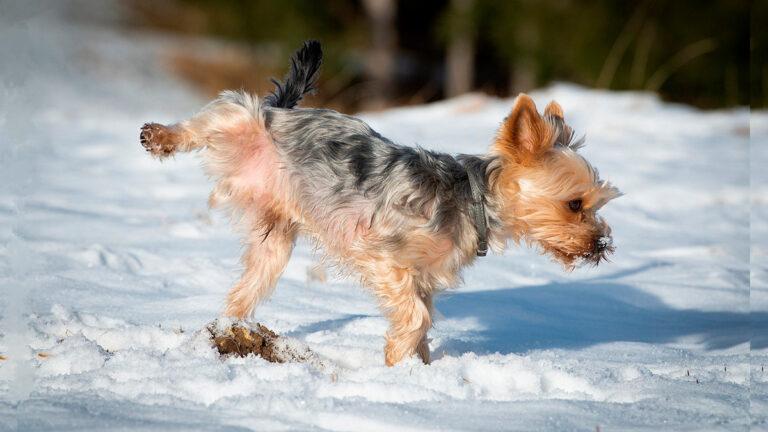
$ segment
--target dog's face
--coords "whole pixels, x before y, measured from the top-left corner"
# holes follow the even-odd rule
[[[502,125],[494,145],[494,152],[501,157],[502,165],[494,185],[502,199],[501,217],[511,236],[516,240],[535,244],[570,270],[580,263],[597,264],[613,251],[610,227],[596,212],[610,200],[622,194],[608,182],[600,180],[597,172],[577,151],[582,142],[572,142],[573,132],[564,122],[563,111],[557,103],[552,102],[546,107],[544,117],[539,114],[532,99],[526,95],[519,95],[511,112]]]

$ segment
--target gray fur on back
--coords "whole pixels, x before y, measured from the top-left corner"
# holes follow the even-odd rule
[[[264,121],[274,143],[289,165],[288,170],[299,170],[301,175],[291,176],[301,182],[298,186],[302,194],[302,202],[338,208],[364,203],[371,205],[375,210],[371,222],[375,221],[378,212],[396,210],[408,217],[403,220],[426,220],[425,225],[436,231],[451,232],[457,237],[461,229],[473,229],[468,213],[472,200],[467,170],[474,170],[483,181],[481,187],[486,191],[490,173],[495,165],[494,158],[462,155],[457,157],[416,147],[398,145],[383,137],[361,120],[326,109],[286,109],[263,108]],[[494,226],[499,224],[490,208],[489,223]]]

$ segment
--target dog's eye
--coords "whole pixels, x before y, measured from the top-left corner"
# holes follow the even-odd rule
[[[576,212],[580,211],[582,207],[582,200],[580,199],[576,199],[568,202],[568,206],[571,211]]]

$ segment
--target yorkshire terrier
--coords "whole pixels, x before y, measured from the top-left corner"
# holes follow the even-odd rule
[[[141,145],[154,156],[164,159],[176,153],[205,148],[205,170],[216,181],[208,205],[227,208],[245,232],[244,273],[228,294],[225,315],[243,319],[249,317],[256,304],[270,295],[290,256],[298,234],[313,238],[331,260],[360,276],[362,283],[374,291],[391,325],[386,337],[385,362],[390,366],[415,353],[428,364],[429,360],[427,333],[432,324],[432,295],[459,283],[461,269],[490,250],[502,252],[509,240],[536,246],[569,269],[583,263],[599,264],[613,250],[610,227],[595,212],[621,193],[607,181],[601,181],[595,168],[577,152],[584,140],[574,140],[573,130],[564,122],[563,109],[554,101],[547,104],[542,117],[530,97],[520,93],[486,155],[455,156],[393,143],[356,118],[325,109],[295,108],[304,95],[314,91],[323,55],[318,41],[307,41],[295,54],[283,83],[273,80],[276,90],[261,100],[245,92],[224,91],[192,118],[172,125],[144,124],[140,136]]]

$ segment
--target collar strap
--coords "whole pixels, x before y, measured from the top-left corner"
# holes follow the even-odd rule
[[[487,218],[485,208],[485,199],[479,183],[480,179],[476,178],[474,173],[470,170],[467,171],[471,192],[472,200],[472,204],[470,208],[470,212],[473,223],[477,233],[477,249],[476,254],[481,257],[486,256],[488,249],[488,243],[487,239],[488,229]]]

